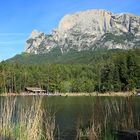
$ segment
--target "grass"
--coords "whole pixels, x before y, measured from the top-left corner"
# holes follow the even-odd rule
[[[17,102],[16,98],[6,97],[5,96],[3,100],[3,97],[1,101],[0,112],[0,139],[21,140],[54,140],[55,124],[55,112],[53,115],[49,113],[49,111],[43,110],[42,107],[42,98],[35,98],[33,99],[31,104],[29,105],[20,105],[20,103],[17,103]],[[43,112],[47,112],[48,113],[45,113]]]
[[[120,130],[128,130],[126,129],[133,130],[138,130],[140,129],[140,125],[139,114],[136,114],[135,109],[136,111],[135,105],[134,107],[133,99],[131,98],[125,98],[118,100],[114,98],[115,99],[106,98],[105,100],[101,100],[101,98],[97,96],[93,103],[92,110],[93,112],[88,124],[85,125],[81,120],[78,124],[77,131],[77,139],[82,140],[114,140],[115,138],[114,133],[115,135],[115,131]]]
[[[42,104],[42,97],[32,98],[32,101],[30,103],[25,101],[22,103],[14,97],[1,97],[0,100],[0,139],[4,140],[8,139],[13,140],[54,140],[56,131],[55,114],[49,107],[44,111]],[[77,128],[77,140],[114,140],[114,134],[115,130],[135,129],[138,130],[140,129],[140,121],[138,112],[135,106],[134,101],[132,97],[114,98],[115,97],[107,98],[109,97],[102,98],[98,96],[93,99],[92,109],[91,107],[92,114],[89,120],[86,121],[86,124],[81,118],[78,123]]]

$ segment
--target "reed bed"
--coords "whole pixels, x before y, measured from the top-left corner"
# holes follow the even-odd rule
[[[88,124],[84,125],[82,121],[79,121],[77,129],[77,139],[80,140],[114,140],[115,138],[114,134],[116,130],[128,130],[126,129],[133,130],[139,130],[140,128],[140,124],[139,113],[138,115],[135,111],[136,109],[134,105],[133,100],[132,98],[125,98],[118,100],[115,98],[113,99],[107,98],[103,100],[102,101],[100,97],[96,97],[96,98],[93,103],[92,109],[92,113],[93,112]]]
[[[44,109],[42,107],[42,98],[34,98],[30,104],[26,105],[22,105],[19,103],[18,103],[16,98],[14,97],[5,97],[1,99],[0,106],[0,139],[4,140],[8,139],[13,140],[54,140],[55,124],[55,113],[53,114],[46,110],[44,112]]]

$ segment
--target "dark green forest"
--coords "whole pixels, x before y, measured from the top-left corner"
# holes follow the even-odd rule
[[[140,49],[133,49],[131,50],[112,50],[86,51],[78,52],[72,51],[66,54],[61,54],[54,52],[50,54],[38,55],[33,55],[25,54],[18,55],[11,59],[0,63],[0,93],[8,93],[12,92],[17,93],[24,91],[25,87],[40,87],[50,92],[92,92],[96,91],[100,92],[115,91],[115,92],[122,91],[131,91],[137,88],[140,88]]]

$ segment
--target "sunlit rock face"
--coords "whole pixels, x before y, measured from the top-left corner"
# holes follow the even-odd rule
[[[54,48],[56,44],[54,39],[53,36],[54,35],[46,35],[45,33],[37,31],[38,30],[33,30],[30,36],[26,42],[25,51],[25,52],[30,53],[37,54],[46,53],[50,52],[52,48]]]
[[[59,24],[57,29],[53,30],[51,34],[47,35],[43,33],[36,30],[33,31],[30,36],[26,43],[25,51],[29,53],[33,53],[37,54],[50,52],[52,49],[57,47],[61,50],[62,54],[63,52],[67,52],[72,49],[79,51],[84,50],[93,50],[101,48],[106,49],[117,49],[115,48],[123,49],[127,49],[140,46],[140,17],[132,14],[123,13],[119,14],[114,14],[108,11],[104,10],[87,10],[89,11],[85,11],[67,15],[63,17]]]

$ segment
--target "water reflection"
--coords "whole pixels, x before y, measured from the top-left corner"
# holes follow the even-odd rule
[[[43,110],[43,114],[49,113],[50,115],[55,114],[55,129],[54,131],[55,135],[55,139],[65,140],[84,139],[105,139],[109,140],[115,139],[116,130],[125,130],[129,129],[136,130],[140,130],[140,114],[139,110],[140,106],[139,98],[134,97],[130,98],[122,97],[66,97],[68,98],[62,97],[46,97],[46,96],[42,98],[41,109]],[[12,103],[13,109],[11,122],[14,123],[22,120],[17,119],[20,111],[22,110],[26,115],[28,119],[30,114],[26,114],[26,110],[32,110],[32,117],[34,117],[36,109],[39,103],[39,97],[16,97],[16,102],[14,97],[0,97],[0,113],[2,116],[3,109],[7,98],[9,98],[9,104]],[[36,105],[34,104],[34,100],[36,100]],[[121,139],[121,136],[118,137]]]

